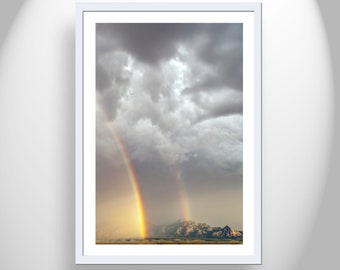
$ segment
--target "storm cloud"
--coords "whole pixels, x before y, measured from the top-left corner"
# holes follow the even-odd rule
[[[119,138],[127,152],[138,179],[149,223],[162,224],[180,219],[181,213],[174,173],[174,168],[180,172],[181,180],[191,206],[193,220],[219,226],[229,225],[242,230],[243,119],[242,115],[243,109],[243,38],[242,24],[96,24],[96,163],[97,213],[107,213],[118,208],[125,195],[131,197],[131,189],[127,180],[126,169],[114,134],[119,134]],[[97,225],[103,222],[105,214],[99,214],[97,218]],[[218,212],[222,206],[224,215]],[[113,225],[118,220],[111,219]]]

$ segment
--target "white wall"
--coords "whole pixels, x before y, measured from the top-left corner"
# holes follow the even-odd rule
[[[74,92],[74,34],[75,10],[73,1],[23,0],[8,1],[0,12],[0,138],[0,269],[121,269],[149,269],[151,266],[75,266],[74,261],[74,103],[75,99]],[[316,267],[335,266],[337,257],[334,249],[339,239],[339,218],[335,218],[335,203],[340,204],[336,192],[339,188],[339,143],[332,140],[333,126],[339,135],[338,120],[334,126],[333,98],[339,101],[339,94],[333,91],[327,41],[316,2],[311,0],[269,0],[263,2],[263,189],[263,266],[214,266],[213,269],[310,269]],[[339,72],[339,57],[336,21],[337,17],[334,0],[319,0],[330,38],[333,66]],[[171,269],[175,266],[155,266],[150,268]],[[195,266],[199,269],[211,268],[207,266]],[[334,75],[337,88],[340,81]],[[193,266],[178,266],[190,270]],[[330,160],[332,150],[336,150]]]

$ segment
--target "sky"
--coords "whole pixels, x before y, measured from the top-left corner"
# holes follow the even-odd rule
[[[243,221],[242,203],[243,167],[243,73],[243,37],[242,24],[111,24],[96,24],[96,219],[97,239],[138,236],[140,232],[140,224],[137,199],[142,207],[144,221],[147,227],[153,224],[168,224],[180,219],[188,219],[198,222],[203,222],[213,226],[229,226],[242,231]]]

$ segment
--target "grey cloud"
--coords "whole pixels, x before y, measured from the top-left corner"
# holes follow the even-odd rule
[[[114,128],[119,135],[137,175],[146,210],[151,221],[158,223],[164,220],[166,211],[170,222],[180,214],[174,171],[175,166],[183,175],[183,184],[193,198],[204,193],[206,198],[212,199],[215,191],[235,189],[237,194],[242,194],[242,179],[243,153],[242,140],[243,136],[242,121],[243,102],[242,85],[242,25],[231,24],[97,24],[96,45],[96,99],[97,113],[96,128],[97,192],[107,198],[113,194],[129,192],[124,164],[110,128]]]
[[[238,90],[242,90],[242,80],[243,59],[242,55],[243,41],[242,24],[137,24],[97,24],[97,58],[111,50],[122,49],[129,53],[141,61],[153,65],[158,64],[160,61],[169,59],[178,53],[178,46],[182,45],[186,47],[194,53],[195,57],[193,65],[200,61],[214,68],[214,74],[210,76],[198,72],[194,72],[193,76],[202,76],[200,82],[188,88],[188,91],[193,91],[210,90],[220,86],[225,85]]]
[[[225,30],[221,33],[217,33],[218,37],[214,40],[209,38],[209,42],[198,52],[199,56],[205,63],[215,67],[215,75],[208,76],[200,83],[193,87],[199,90],[207,90],[225,86],[238,90],[242,90],[243,80],[242,72],[243,66],[243,53],[242,24],[236,24],[231,27],[224,28]]]
[[[122,51],[114,51],[101,57],[97,57],[96,66],[96,82],[97,90],[101,91],[106,88],[111,86],[111,84],[115,84],[120,86],[124,86],[129,83],[129,80],[132,73],[125,69],[124,68],[128,66],[129,62],[129,55]]]
[[[177,57],[186,63],[190,69],[187,75],[188,84],[183,93],[195,94],[204,91],[210,92],[217,91],[221,88],[242,90],[242,24],[112,24],[97,24],[97,55],[96,68],[97,72],[96,83],[98,90],[103,91],[111,89],[117,94],[117,88],[125,84],[123,90],[129,87],[129,77],[122,73],[123,68],[126,63],[128,55],[137,62],[145,63],[152,66],[139,65],[145,74],[142,82],[142,89],[150,94],[154,102],[162,95],[167,95],[167,103],[169,110],[173,109],[176,105],[171,96],[171,81],[176,78],[164,77],[160,70],[159,62]],[[117,108],[117,97],[111,94],[105,94],[105,99],[109,104],[113,103],[110,114],[116,114],[113,108]],[[234,106],[235,113],[241,113],[240,109]],[[215,112],[221,114],[221,108]]]
[[[243,29],[242,24],[235,24],[227,25],[219,24],[217,25],[208,25],[209,29],[205,32],[197,37],[196,41],[191,44],[194,56],[190,61],[195,62],[192,74],[192,80],[196,82],[185,90],[188,92],[207,91],[213,91],[222,87],[226,87],[242,91],[243,85]]]
[[[224,116],[232,114],[242,114],[242,103],[238,102],[228,102],[219,104],[216,106],[205,115],[203,115],[201,119],[204,120],[210,118],[212,118]]]
[[[196,104],[202,108],[202,112],[198,115],[197,122],[208,119],[236,114],[243,114],[243,96],[242,92],[229,90],[230,91],[220,90],[219,91],[209,92],[198,92],[190,94],[191,98]]]
[[[176,46],[179,41],[187,38],[194,33],[197,28],[194,24],[155,24],[151,23],[147,24],[125,24],[97,24],[96,28],[97,38],[97,54],[101,54],[113,49],[118,48],[126,50],[139,60],[151,64],[155,64],[161,60],[171,58],[176,51]],[[105,42],[110,45],[112,46],[105,45]]]
[[[97,63],[96,66],[96,89],[101,90],[106,88],[110,86],[110,77],[108,73],[103,66]]]
[[[96,77],[97,99],[102,106],[107,115],[108,119],[113,119],[119,106],[121,94],[127,90],[125,89],[129,86],[131,78],[131,72],[123,68],[128,65],[129,60],[129,56],[125,53],[119,51],[117,52],[112,52],[104,57],[97,59],[96,68]]]

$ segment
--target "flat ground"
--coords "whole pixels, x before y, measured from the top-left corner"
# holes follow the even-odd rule
[[[96,244],[243,244],[243,240],[234,240],[212,239],[169,239],[150,238],[146,239],[117,239],[105,241],[97,241]]]

